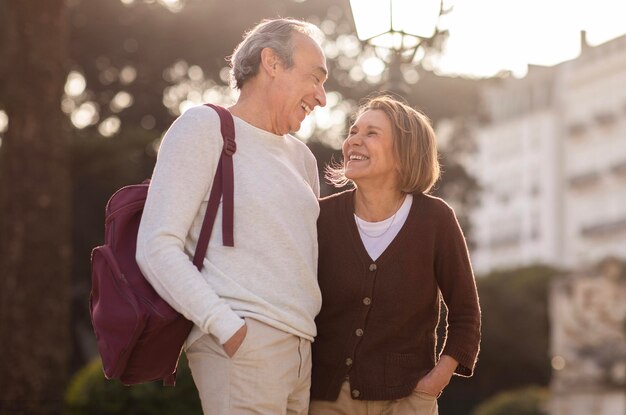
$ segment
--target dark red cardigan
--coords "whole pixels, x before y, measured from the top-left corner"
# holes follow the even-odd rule
[[[322,309],[316,320],[318,331],[313,347],[313,363],[311,399],[335,401],[348,374],[353,398],[365,400],[391,400],[408,396],[421,378],[433,368],[436,362],[436,332],[442,296],[448,310],[447,336],[442,353],[451,356],[460,363],[456,374],[471,377],[477,358],[480,340],[480,311],[474,278],[464,237],[452,209],[441,199],[416,193],[408,218],[396,237],[375,262],[370,258],[360,238],[354,218],[354,191],[351,190],[320,200],[321,211],[318,223],[319,253],[318,277],[322,293]]]

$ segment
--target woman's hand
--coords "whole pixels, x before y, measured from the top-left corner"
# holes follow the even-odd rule
[[[233,357],[241,345],[246,336],[247,332],[247,324],[244,324],[233,336],[222,345],[224,349],[229,358]]]
[[[438,397],[439,395],[449,383],[452,376],[458,365],[458,362],[453,358],[444,354],[433,369],[417,383],[415,390],[421,392],[423,392],[432,396]]]

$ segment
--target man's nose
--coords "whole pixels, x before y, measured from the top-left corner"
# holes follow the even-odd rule
[[[317,89],[315,97],[318,106],[323,107],[326,105],[326,93],[324,88],[321,84]]]

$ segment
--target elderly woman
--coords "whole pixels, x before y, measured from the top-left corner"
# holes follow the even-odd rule
[[[337,187],[352,182],[355,188],[321,200],[318,224],[319,252],[318,277],[323,299],[322,311],[316,318],[318,334],[313,345],[313,366],[310,414],[437,414],[437,399],[454,374],[469,377],[473,372],[480,343],[480,311],[475,283],[464,237],[452,209],[442,200],[427,194],[440,175],[434,132],[426,116],[390,97],[375,97],[361,107],[343,145],[343,164],[328,169],[327,176]],[[436,357],[437,329],[442,298],[448,310],[447,336],[440,355]]]

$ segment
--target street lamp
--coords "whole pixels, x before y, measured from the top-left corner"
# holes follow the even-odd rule
[[[422,47],[432,45],[434,40],[445,33],[436,28],[440,17],[447,12],[443,10],[443,0],[350,0],[350,5],[358,37],[361,41],[374,47],[376,52],[385,61],[388,67],[387,89],[393,92],[407,93],[408,89],[402,75],[401,65],[413,61],[418,50]]]

